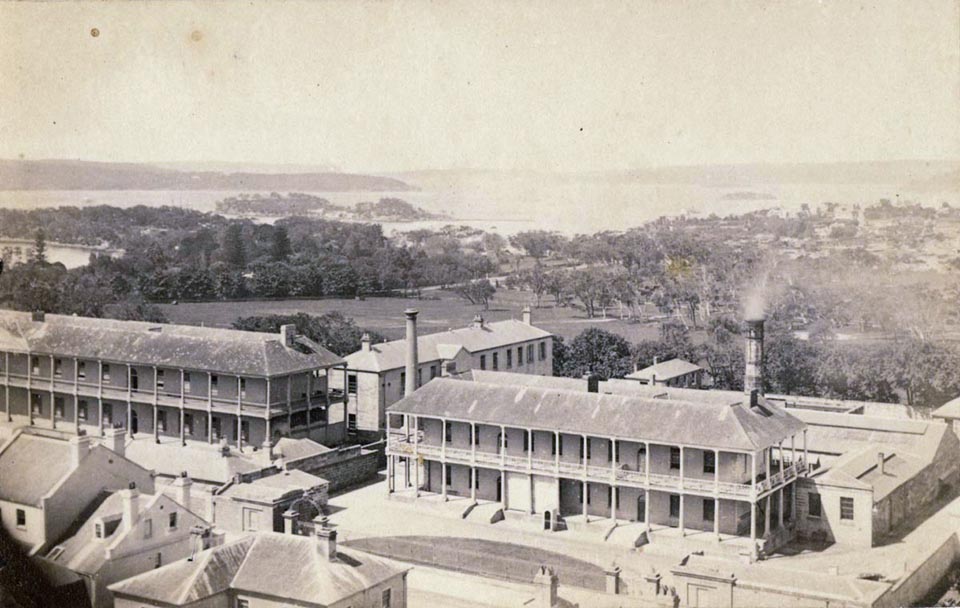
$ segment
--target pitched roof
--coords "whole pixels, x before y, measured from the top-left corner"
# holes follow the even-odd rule
[[[705,399],[701,401],[667,400],[627,395],[615,395],[515,385],[502,385],[437,378],[390,407],[391,412],[500,425],[596,435],[621,439],[742,451],[754,451],[772,445],[804,429],[806,424],[781,409],[763,402],[754,408],[744,403],[744,399],[732,404]]]
[[[280,471],[274,474],[259,478],[248,482],[231,484],[221,495],[236,499],[267,503],[273,503],[291,495],[297,495],[317,487],[329,485],[327,481],[319,477],[297,469]]]
[[[0,499],[24,505],[41,506],[42,499],[66,477],[73,471],[70,443],[63,439],[32,432],[19,431],[4,447],[0,448]]]
[[[1,310],[0,315],[0,349],[72,357],[191,369],[243,375],[268,376],[291,373],[334,365],[343,362],[340,358],[307,338],[298,335],[295,348],[286,346],[278,334],[224,329],[55,315],[47,314],[43,322],[35,322],[29,313]]]
[[[269,532],[259,532],[244,539],[204,551],[192,561],[183,560],[109,586],[115,594],[179,606],[195,602],[230,589],[252,593],[275,599],[325,606],[329,606],[402,574],[407,568],[394,562],[357,551],[338,548],[338,559],[330,562],[318,552],[317,538]]]
[[[457,378],[492,384],[529,386],[534,387],[586,391],[587,383],[586,379],[552,376],[541,376],[511,372],[495,371],[472,369],[459,376]]]
[[[177,440],[162,440],[158,445],[152,437],[139,437],[128,441],[125,451],[126,458],[145,468],[167,477],[175,477],[185,470],[194,481],[222,484],[232,479],[236,474],[256,471],[270,464],[267,452],[260,450],[254,451],[248,446],[243,453],[230,446],[229,456],[222,456],[219,446],[190,442],[185,447]]]
[[[933,411],[932,416],[949,420],[960,419],[960,396],[947,402]]]
[[[301,459],[324,454],[334,450],[333,449],[307,438],[295,439],[297,438],[282,437],[276,444],[273,450],[275,455],[281,457],[286,461],[293,461]]]
[[[671,360],[660,362],[627,375],[626,378],[641,380],[651,380],[655,374],[656,380],[665,381],[691,373],[702,370],[703,368],[693,363],[680,359],[671,359]]]
[[[518,320],[505,320],[485,324],[481,327],[470,326],[436,333],[418,336],[418,359],[420,363],[439,361],[457,352],[447,345],[460,346],[472,353],[503,347],[523,342],[553,337],[551,333]],[[368,351],[360,350],[345,357],[349,369],[378,372],[401,368],[405,365],[406,355],[406,339],[401,339],[372,345]]]

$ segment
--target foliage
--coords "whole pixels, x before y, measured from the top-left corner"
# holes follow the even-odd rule
[[[337,312],[330,312],[318,316],[301,313],[290,315],[273,315],[244,317],[236,319],[232,325],[235,329],[272,333],[279,333],[281,325],[295,324],[298,332],[338,355],[344,356],[360,349],[362,335],[368,332],[373,342],[380,342],[385,338],[377,332],[367,331],[357,327],[354,321]]]
[[[591,328],[582,332],[572,340],[558,349],[554,343],[554,357],[557,358],[557,350],[561,351],[560,375],[571,377],[581,377],[586,374],[596,374],[603,379],[621,378],[632,371],[630,345],[622,336],[597,328]]]
[[[488,309],[489,305],[495,294],[496,289],[489,281],[481,279],[462,283],[453,287],[454,292],[472,304],[483,304],[484,308]]]

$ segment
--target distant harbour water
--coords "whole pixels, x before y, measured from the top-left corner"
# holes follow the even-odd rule
[[[95,253],[117,257],[122,256],[122,250],[101,248],[86,246],[46,242],[46,253],[49,263],[61,263],[67,268],[76,268],[88,264],[90,253]],[[28,260],[32,254],[34,246],[34,241],[30,239],[12,239],[0,237],[0,252],[7,250],[13,250],[13,265]]]

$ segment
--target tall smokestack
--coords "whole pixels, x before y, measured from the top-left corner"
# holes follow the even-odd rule
[[[746,319],[745,369],[744,390],[749,399],[751,407],[757,405],[760,397],[763,393],[763,358],[764,318]]]
[[[417,389],[418,351],[417,319],[418,311],[414,309],[408,309],[404,311],[406,318],[406,338],[407,348],[405,378],[405,394],[410,395]]]

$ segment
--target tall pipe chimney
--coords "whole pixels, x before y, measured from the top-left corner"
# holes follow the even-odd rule
[[[764,318],[746,319],[745,365],[744,390],[749,399],[751,407],[757,405],[760,397],[763,393],[763,358]]]
[[[407,348],[405,378],[405,395],[410,395],[417,389],[418,351],[417,318],[418,311],[414,309],[408,309],[404,311],[406,319],[406,338]]]

